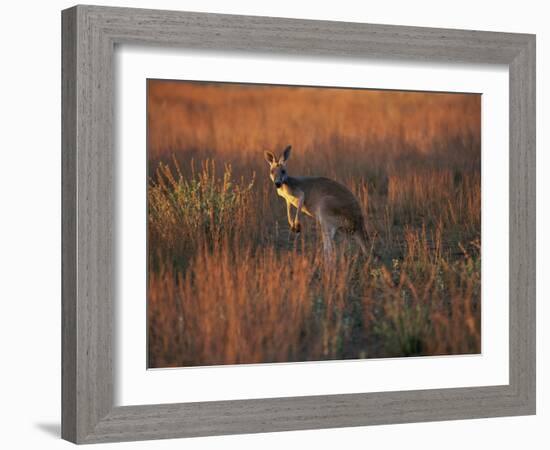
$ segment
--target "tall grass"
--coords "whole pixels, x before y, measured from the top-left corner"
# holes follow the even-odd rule
[[[230,250],[226,247],[212,251],[204,248],[197,253],[192,263],[192,268],[184,274],[166,270],[150,277],[150,333],[153,348],[150,354],[152,365],[191,365],[199,361],[203,364],[227,364],[292,361],[333,358],[339,355],[338,348],[345,333],[343,329],[334,329],[335,325],[342,328],[342,321],[334,319],[346,313],[345,295],[349,289],[348,285],[340,281],[343,271],[337,275],[337,268],[319,274],[317,257],[299,252],[279,254],[272,248],[258,253],[238,245]],[[161,330],[161,336],[169,336],[173,350],[166,352],[165,344],[157,339],[156,330]]]
[[[149,158],[148,212],[148,301],[149,367],[159,367],[425,355],[479,353],[481,344],[480,175],[479,96],[363,91],[251,87],[150,81],[148,102]],[[281,148],[289,142],[296,148],[289,162],[289,173],[327,175],[347,185],[356,195],[362,207],[373,252],[366,258],[347,240],[339,240],[336,261],[331,265],[324,263],[316,222],[304,218],[302,234],[292,235],[287,224],[285,206],[270,183],[261,150]]]
[[[236,181],[232,179],[232,167],[226,164],[222,178],[217,178],[215,161],[209,159],[202,162],[200,170],[196,172],[194,162],[191,162],[191,177],[187,179],[183,177],[178,162],[174,159],[172,166],[160,163],[149,185],[148,194],[148,240],[150,248],[162,258],[170,258],[174,261],[178,258],[206,243],[212,244],[219,243],[223,238],[234,236],[236,230],[245,220],[251,198],[251,191],[254,186],[254,178],[245,183],[243,179]]]

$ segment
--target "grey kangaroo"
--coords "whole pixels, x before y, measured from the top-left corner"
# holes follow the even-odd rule
[[[349,235],[357,242],[364,253],[368,255],[366,234],[363,215],[358,201],[349,189],[337,182],[324,177],[290,177],[287,171],[287,164],[291,151],[291,146],[288,146],[278,159],[272,152],[265,152],[265,158],[269,164],[270,176],[277,190],[277,194],[286,200],[288,222],[292,231],[298,234],[301,230],[300,217],[301,212],[317,220],[321,228],[325,257],[332,257],[334,250],[334,239],[337,232],[342,231]],[[296,211],[293,216],[291,206],[295,207]]]

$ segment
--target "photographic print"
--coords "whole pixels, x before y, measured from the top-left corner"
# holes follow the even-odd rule
[[[452,93],[148,79],[147,86],[147,302],[148,368],[155,368],[471,354],[481,353],[481,95],[476,93]]]

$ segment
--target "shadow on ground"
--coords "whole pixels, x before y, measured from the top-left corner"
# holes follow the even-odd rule
[[[45,433],[51,436],[56,438],[60,438],[61,436],[61,427],[60,423],[39,423],[34,425],[36,426],[36,427]]]

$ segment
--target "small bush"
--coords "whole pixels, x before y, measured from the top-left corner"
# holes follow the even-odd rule
[[[178,162],[173,158],[173,167],[160,162],[154,176],[150,181],[148,191],[148,229],[149,244],[155,253],[178,258],[206,243],[210,245],[221,240],[225,236],[233,236],[238,227],[242,227],[245,222],[255,180],[254,176],[247,183],[242,178],[236,182],[233,178],[231,165],[225,165],[221,178],[216,175],[216,166],[213,160],[204,161],[197,172],[192,161],[191,166],[191,178],[183,178]]]

